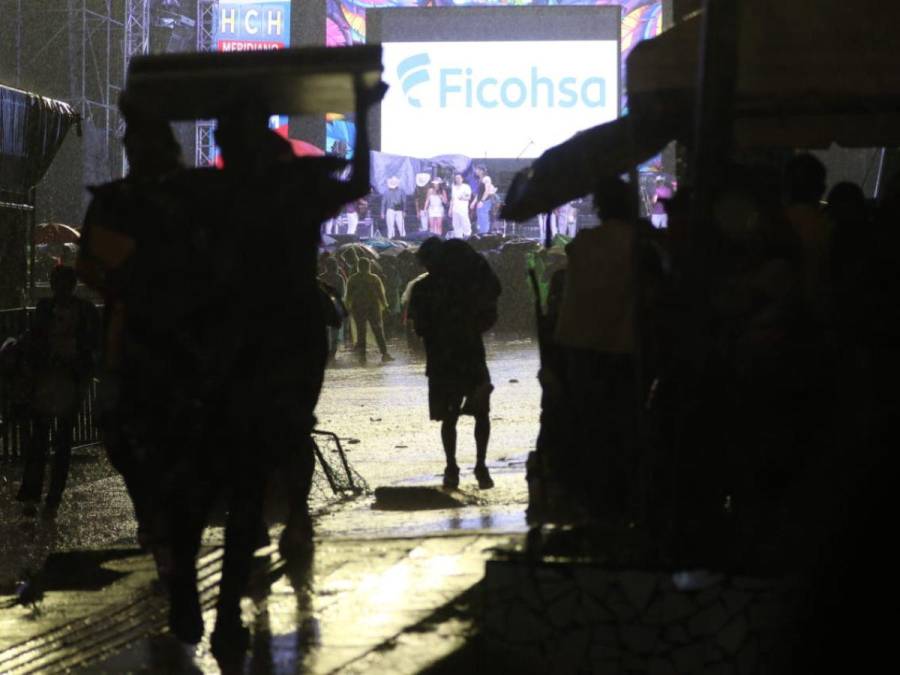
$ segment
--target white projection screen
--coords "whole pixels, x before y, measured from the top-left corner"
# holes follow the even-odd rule
[[[531,159],[571,137],[576,132],[617,118],[620,107],[620,10],[618,6],[558,7],[474,7],[368,10],[367,17],[369,39],[383,43],[384,79],[391,87],[374,118],[375,147],[386,153],[419,157],[460,154],[475,158]]]

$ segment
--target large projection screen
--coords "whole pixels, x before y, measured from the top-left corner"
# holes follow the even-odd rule
[[[367,41],[384,45],[384,78],[391,88],[373,118],[374,147],[386,153],[420,157],[456,154],[492,159],[531,159],[582,130],[617,118],[620,104],[620,10],[619,6],[549,7],[475,7],[370,9],[367,13]]]

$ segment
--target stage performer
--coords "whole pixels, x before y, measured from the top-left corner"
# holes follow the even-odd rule
[[[427,172],[421,172],[416,174],[415,180],[416,186],[414,195],[416,212],[419,218],[419,232],[428,232],[427,196],[430,188],[429,182],[431,178],[431,174]]]
[[[442,186],[443,180],[439,177],[434,177],[431,182],[431,185],[427,193],[426,204],[429,226],[429,231],[436,236],[441,236],[443,233],[443,221],[445,213],[445,206],[448,202],[446,192]]]
[[[388,240],[396,237],[405,238],[406,234],[404,220],[405,215],[406,195],[400,187],[400,179],[396,176],[392,176],[386,180],[387,190],[382,197],[382,218],[385,220]]]
[[[454,183],[451,189],[451,202],[452,236],[455,238],[467,238],[471,236],[472,232],[472,228],[471,221],[469,217],[469,205],[472,194],[470,186],[463,181],[463,176],[458,173],[454,175]]]
[[[478,234],[487,234],[491,231],[492,215],[493,208],[496,200],[497,190],[491,180],[490,176],[486,175],[481,179],[481,186],[479,198],[476,204],[476,209],[478,228]]]
[[[486,174],[486,168],[482,165],[476,165],[474,169],[475,177],[473,185],[469,185],[472,190],[472,194],[469,208],[472,218],[477,220],[477,205],[483,195],[484,186],[483,185],[483,179]]]
[[[345,208],[346,226],[347,224],[346,233],[349,235],[356,235],[359,221],[359,215],[357,202],[354,201],[347,204]]]
[[[576,237],[577,229],[577,207],[575,202],[569,202],[559,207],[556,211],[558,228],[559,233],[572,238]]]
[[[668,225],[667,203],[673,198],[674,192],[671,186],[667,184],[664,176],[658,176],[656,179],[655,189],[652,201],[650,217],[653,227],[657,229],[665,229]]]
[[[547,241],[547,228],[549,225],[550,231],[550,238],[555,237],[558,231],[558,224],[557,209],[548,214],[546,213],[541,213],[537,215],[539,232],[538,236],[539,240],[542,244]]]

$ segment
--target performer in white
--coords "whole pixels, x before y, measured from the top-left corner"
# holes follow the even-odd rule
[[[577,207],[573,202],[569,202],[558,207],[556,211],[558,232],[563,235],[574,238],[577,231]]]
[[[544,213],[538,214],[539,240],[542,243],[546,241],[547,233],[546,229],[549,223],[550,231],[550,238],[552,239],[558,232],[558,219],[556,209],[548,214]]]
[[[383,195],[382,204],[382,216],[385,220],[387,232],[387,239],[393,239],[396,237],[404,238],[406,235],[405,231],[404,216],[406,200],[406,195],[400,188],[400,179],[396,176],[391,176],[386,180],[387,190]]]
[[[472,232],[472,226],[469,214],[469,203],[471,199],[472,193],[470,186],[463,181],[463,176],[458,173],[454,175],[454,183],[451,189],[451,202],[452,234],[453,238],[467,238],[471,236]]]
[[[353,202],[345,206],[345,215],[347,228],[346,233],[349,235],[356,235],[359,219],[359,215],[357,209],[357,202]]]
[[[429,186],[431,179],[431,174],[427,172],[421,172],[416,174],[415,178],[416,188],[414,195],[415,203],[415,207],[419,217],[420,223],[420,231],[425,232],[429,230],[429,220],[427,206]]]

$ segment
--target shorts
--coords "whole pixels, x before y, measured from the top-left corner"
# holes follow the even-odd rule
[[[484,381],[473,386],[459,383],[451,380],[436,379],[429,379],[429,407],[430,419],[436,421],[442,421],[448,418],[454,418],[460,415],[470,415],[476,417],[487,416],[490,411],[490,395],[494,388],[490,381]]]

